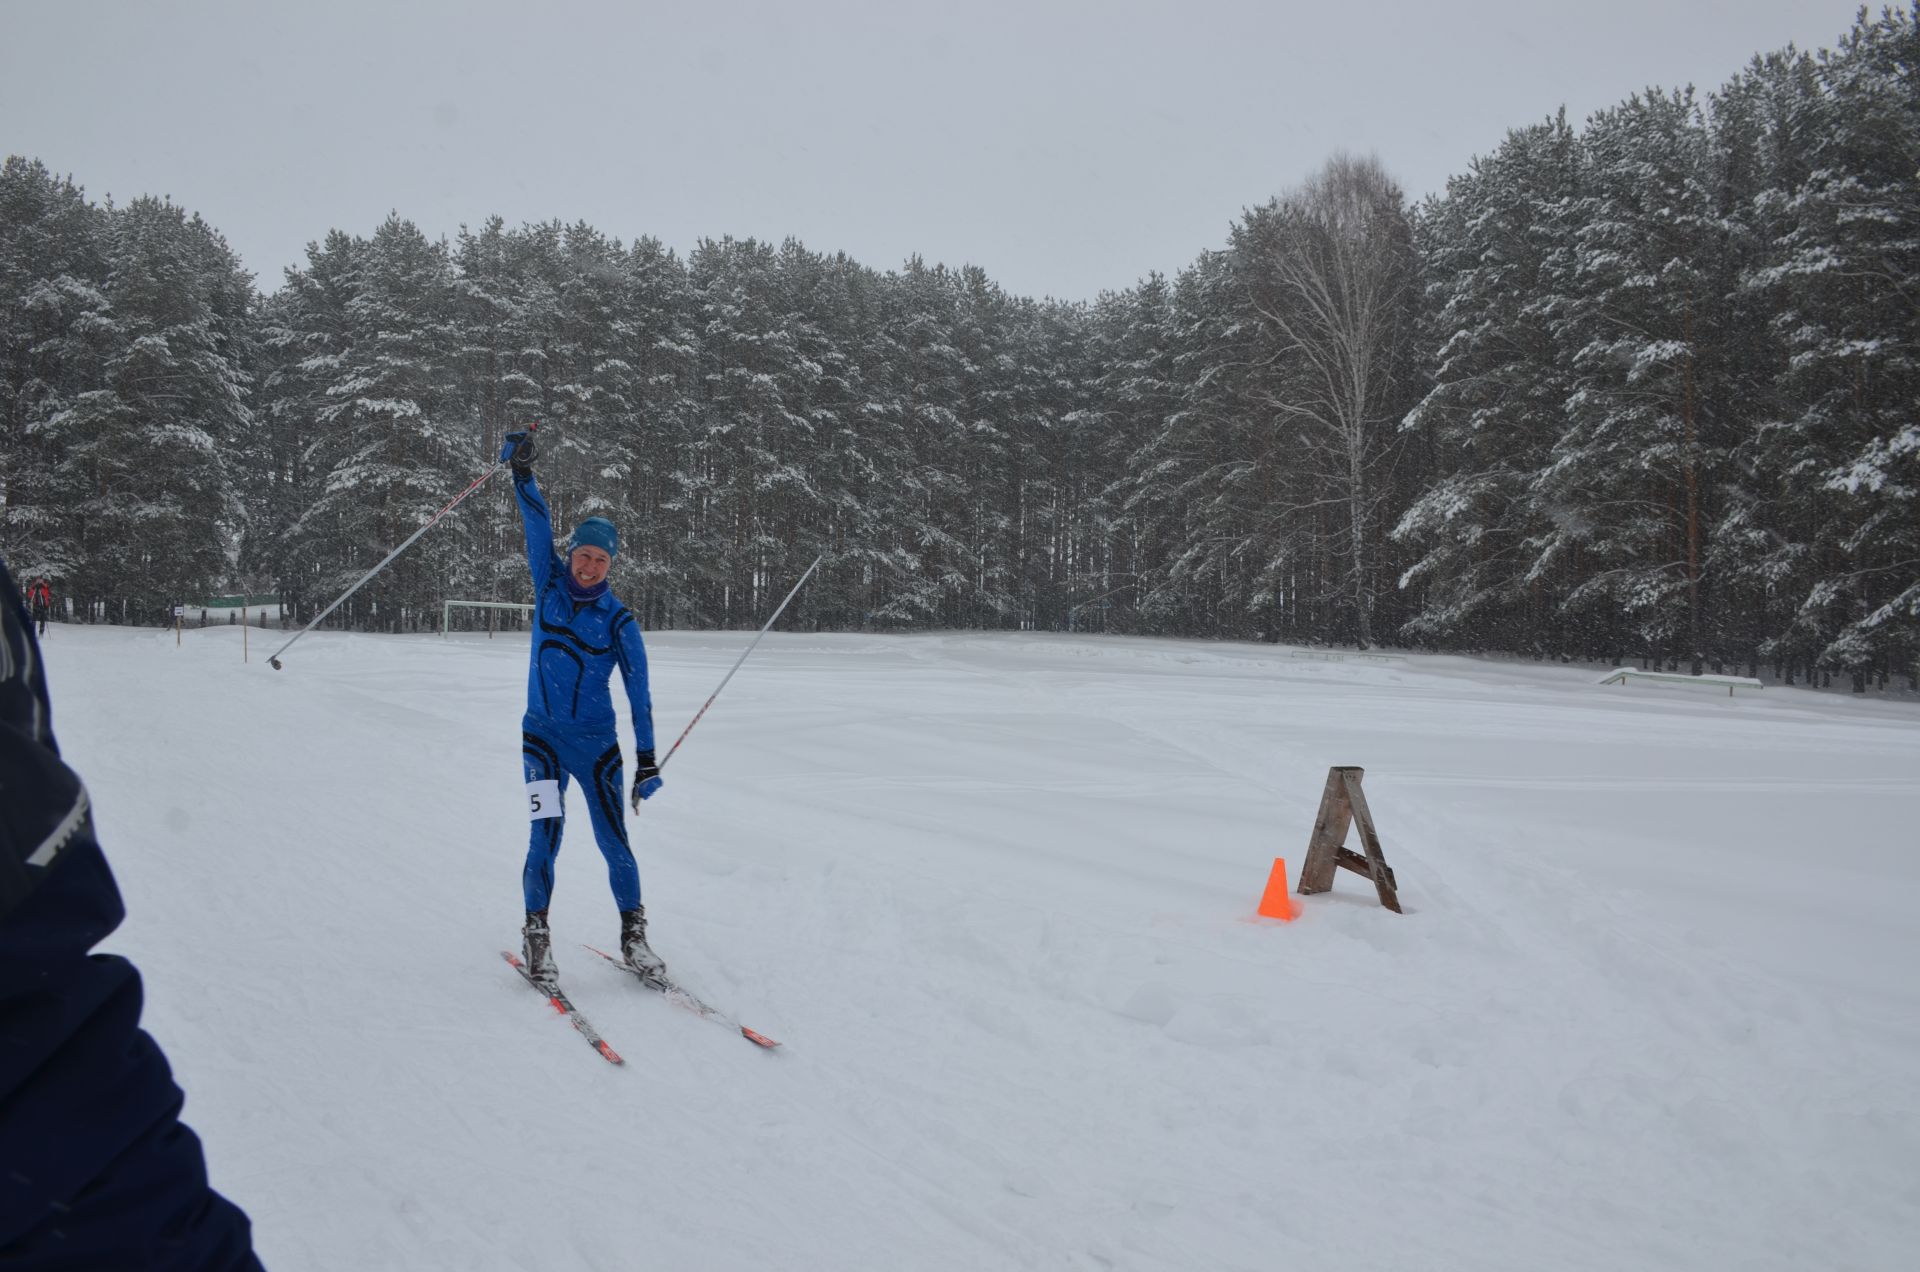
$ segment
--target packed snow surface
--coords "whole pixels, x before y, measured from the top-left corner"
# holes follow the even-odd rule
[[[60,740],[89,785],[132,916],[107,947],[137,959],[149,983],[148,1025],[170,1052],[218,1186],[249,1210],[273,1271],[553,1269],[1668,1269],[1907,1269],[1920,1204],[1920,710],[1788,688],[1729,698],[1642,684],[1599,688],[1590,669],[1417,656],[1393,663],[1313,660],[1256,645],[1013,635],[769,636],[667,769],[665,790],[631,819],[655,946],[685,983],[786,1044],[770,1054],[653,996],[580,948],[616,939],[616,915],[584,815],[570,818],[553,915],[563,983],[627,1062],[605,1063],[499,957],[518,942],[525,807],[518,759],[526,638],[311,634],[272,672],[233,628],[175,633],[57,625],[46,645]],[[1297,874],[1329,765],[1358,765],[1407,913],[1390,914],[1352,873],[1283,924],[1253,915],[1274,856]],[[747,633],[659,633],[648,637],[663,751],[751,638]]]

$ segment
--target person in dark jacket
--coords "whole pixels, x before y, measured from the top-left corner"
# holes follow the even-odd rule
[[[136,968],[124,958],[88,953],[124,919],[124,906],[97,838],[86,788],[59,756],[37,644],[11,575],[0,561],[0,843],[0,1267],[12,1271],[260,1272],[246,1215],[209,1186],[201,1143],[179,1117],[184,1097],[158,1044],[139,1027],[143,988]]]
[[[34,579],[27,590],[27,604],[39,636],[45,636],[48,622],[53,610],[53,599],[50,586],[44,577]]]
[[[563,826],[563,801],[570,777],[579,779],[621,920],[620,947],[625,962],[645,979],[663,979],[665,964],[649,947],[637,865],[628,840],[622,807],[623,767],[610,688],[611,673],[618,667],[629,699],[636,755],[632,805],[635,809],[663,785],[657,768],[646,655],[637,620],[610,592],[606,577],[619,547],[617,529],[603,517],[588,517],[575,529],[565,557],[556,550],[549,510],[533,475],[534,443],[531,430],[507,434],[500,459],[511,463],[535,598],[526,712],[522,722],[522,755],[532,823],[522,882],[526,914],[522,945],[529,976],[541,984],[558,982],[547,917]]]

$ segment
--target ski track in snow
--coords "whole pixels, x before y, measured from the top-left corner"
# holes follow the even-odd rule
[[[332,1269],[1321,1269],[1901,1269],[1920,1218],[1920,929],[1906,912],[1920,866],[1920,708],[1788,689],[1730,698],[1646,685],[1596,687],[1590,669],[1416,656],[1388,664],[1300,658],[1260,645],[998,634],[771,635],[675,758],[663,793],[630,818],[655,944],[686,987],[786,1044],[772,1055],[680,1011],[579,947],[613,940],[618,927],[585,817],[571,817],[552,916],[564,985],[627,1063],[607,1066],[497,956],[517,941],[524,819],[517,738],[525,684],[524,640],[311,634],[272,673],[231,628],[173,633],[55,626],[46,651],[60,743],[88,782],[131,918],[105,947],[134,957],[218,1186],[248,1209],[274,1272]],[[1358,764],[1408,914],[1390,915],[1350,873],[1285,925],[1252,916],[1274,855],[1297,877],[1328,765]],[[752,634],[649,635],[657,732],[670,743]]]

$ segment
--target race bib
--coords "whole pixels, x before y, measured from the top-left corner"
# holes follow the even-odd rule
[[[536,820],[563,816],[561,790],[556,779],[526,782],[526,789],[529,801],[529,820]]]

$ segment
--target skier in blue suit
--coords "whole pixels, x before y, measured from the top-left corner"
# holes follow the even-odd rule
[[[576,528],[564,558],[555,548],[550,512],[533,476],[534,443],[530,431],[508,433],[500,458],[511,465],[535,594],[527,708],[523,721],[523,766],[533,822],[522,879],[526,913],[522,944],[530,976],[546,985],[558,982],[547,916],[563,829],[562,802],[571,777],[580,781],[598,846],[607,864],[611,888],[621,916],[621,954],[633,969],[647,979],[664,978],[664,962],[649,948],[637,866],[627,837],[622,806],[623,765],[609,685],[616,665],[622,674],[631,709],[636,757],[632,804],[635,810],[663,786],[656,760],[645,648],[636,619],[609,591],[607,575],[619,547],[616,527],[602,517],[589,517]]]

